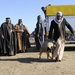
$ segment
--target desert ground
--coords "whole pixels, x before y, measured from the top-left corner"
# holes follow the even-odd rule
[[[47,58],[46,53],[43,53],[42,55],[42,59],[39,59],[39,52],[36,50],[35,45],[31,45],[33,46],[29,49],[28,50],[26,53],[19,53],[15,55],[17,56],[0,56],[0,75],[75,75],[75,48],[70,48],[72,47],[66,48],[65,49],[63,58],[61,62],[56,62],[50,59],[49,60],[45,59]],[[31,39],[31,42],[34,43],[34,39]]]

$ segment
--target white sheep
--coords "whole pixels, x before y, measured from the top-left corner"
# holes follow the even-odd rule
[[[41,56],[43,52],[46,52],[47,54],[47,59],[49,59],[49,57],[52,58],[52,55],[53,51],[52,51],[54,47],[54,46],[53,42],[51,42],[45,41],[42,45],[40,49],[39,59],[40,58],[41,60]],[[50,57],[49,54],[49,53],[51,53]]]

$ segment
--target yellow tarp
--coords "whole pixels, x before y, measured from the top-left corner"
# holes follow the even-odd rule
[[[57,6],[47,6],[46,9],[46,15],[48,16],[52,16],[56,15],[57,11],[60,11],[64,14],[62,15],[69,16],[75,15],[75,5],[59,5]]]

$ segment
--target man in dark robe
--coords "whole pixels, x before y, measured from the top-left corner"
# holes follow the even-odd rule
[[[41,47],[41,42],[43,39],[42,40],[43,32],[42,24],[41,20],[41,16],[39,15],[37,18],[37,22],[35,32],[35,39],[36,45],[36,49],[39,51]]]
[[[25,43],[25,48],[27,52],[27,49],[31,47],[30,45],[30,41],[29,40],[30,34],[28,29],[25,25],[24,34],[23,32]]]
[[[3,53],[2,44],[2,39],[4,38],[2,34],[1,27],[0,28],[0,55],[4,54]]]
[[[2,44],[3,44],[3,53],[6,55],[10,55],[11,56],[16,54],[15,46],[16,44],[15,45],[15,40],[14,27],[12,23],[11,22],[10,18],[8,18],[10,17],[6,18],[6,22],[4,22],[1,26],[2,33],[4,37]]]

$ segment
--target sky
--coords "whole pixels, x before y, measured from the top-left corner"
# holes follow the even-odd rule
[[[11,19],[11,21],[14,25],[17,24],[18,20],[18,19],[22,19],[23,20],[23,24],[27,26],[31,34],[32,30],[33,32],[36,26],[37,18],[38,15],[41,15],[44,20],[44,15],[41,9],[42,6],[44,6],[44,7],[48,5],[48,4],[55,5],[70,5],[75,4],[75,0],[0,0],[0,26],[4,21],[5,23],[5,18],[8,17],[12,18]]]

